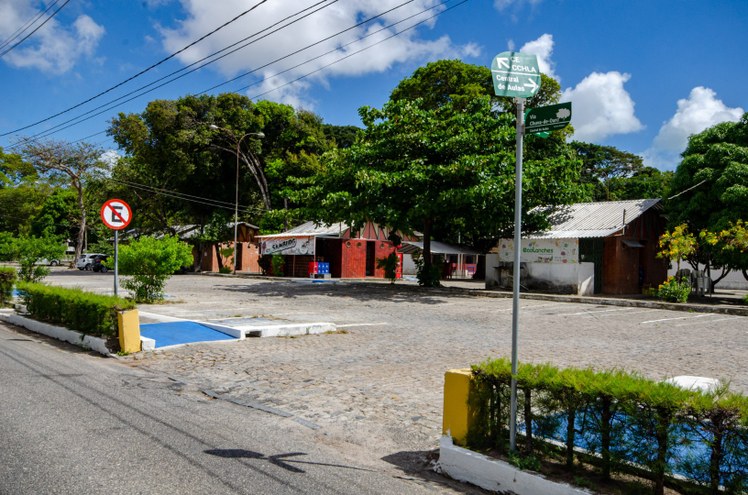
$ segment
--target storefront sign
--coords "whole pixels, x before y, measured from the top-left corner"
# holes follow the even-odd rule
[[[260,246],[260,254],[265,255],[270,254],[293,255],[315,255],[315,237],[291,237],[289,238],[283,238],[262,240]]]
[[[521,261],[535,263],[579,263],[579,252],[578,239],[522,239]],[[499,261],[506,262],[512,262],[514,259],[514,243],[513,239],[501,239],[499,242]]]

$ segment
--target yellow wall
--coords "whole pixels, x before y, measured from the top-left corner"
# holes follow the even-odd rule
[[[139,315],[138,310],[122,311],[118,312],[118,317],[119,337],[121,352],[128,353],[139,352],[141,349],[139,321]]]
[[[445,374],[443,420],[443,435],[450,434],[455,444],[464,445],[471,420],[468,409],[468,401],[472,377],[472,373],[470,369],[457,369],[453,370],[448,370]]]

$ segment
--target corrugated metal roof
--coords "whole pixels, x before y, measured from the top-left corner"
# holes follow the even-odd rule
[[[431,240],[430,250],[432,254],[446,254],[469,255],[478,255],[483,254],[472,249]],[[423,250],[423,242],[408,241],[404,241],[399,251],[405,254],[414,254]]]
[[[624,226],[629,224],[645,212],[659,203],[659,199],[635,200],[585,203],[579,203],[565,206],[555,210],[549,214],[550,230],[526,236],[533,239],[576,238],[583,238],[606,237],[620,231]]]
[[[277,238],[299,236],[324,236],[341,237],[343,233],[349,229],[348,225],[342,222],[329,225],[318,225],[310,221],[286,231],[278,234],[260,235],[259,238]]]

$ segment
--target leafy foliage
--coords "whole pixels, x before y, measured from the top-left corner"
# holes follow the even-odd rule
[[[6,307],[11,300],[13,288],[17,277],[15,268],[9,267],[0,267],[0,307]]]
[[[192,264],[193,259],[190,247],[175,236],[166,236],[159,239],[146,236],[121,247],[119,253],[119,273],[131,276],[123,282],[122,286],[133,292],[134,297],[137,302],[152,302],[163,299],[163,290],[166,282],[180,267]]]
[[[691,291],[691,286],[690,281],[686,278],[678,278],[671,276],[656,289],[656,297],[665,301],[682,303],[686,302]]]
[[[50,273],[48,268],[39,264],[42,260],[60,259],[66,250],[61,238],[50,236],[45,237],[25,236],[13,237],[6,234],[0,237],[0,257],[10,260],[16,260],[19,264],[19,279],[28,282],[37,282]]]
[[[365,107],[358,110],[366,129],[360,139],[350,147],[326,155],[327,161],[320,173],[305,182],[307,187],[294,196],[297,203],[307,204],[306,217],[326,223],[344,221],[356,225],[371,221],[408,233],[421,231],[424,241],[424,274],[431,274],[430,242],[433,235],[448,241],[459,237],[473,243],[497,238],[513,225],[515,141],[514,116],[506,112],[492,91],[490,69],[448,60],[426,65],[404,80],[393,90],[390,100],[380,109]],[[560,137],[536,144],[542,151],[528,152],[523,188],[527,191],[523,208],[527,213],[533,206],[559,204],[577,198],[578,168]],[[423,279],[426,286],[438,283],[438,278],[430,275]],[[558,96],[545,94],[544,98],[551,99]]]
[[[709,493],[722,493],[722,486],[728,486],[731,493],[741,493],[747,486],[744,467],[748,461],[748,397],[730,392],[726,383],[709,392],[686,390],[666,382],[656,382],[619,370],[600,371],[573,368],[559,369],[547,364],[520,364],[516,377],[520,400],[525,402],[523,423],[533,427],[525,433],[525,458],[533,459],[533,455],[545,458],[565,457],[567,470],[574,469],[575,461],[583,462],[589,457],[577,454],[580,449],[596,455],[594,463],[608,478],[613,470],[630,471],[631,463],[650,471],[646,476],[654,481],[653,493],[662,494],[666,480],[674,469],[690,475],[692,482],[710,487]],[[473,377],[468,402],[468,411],[472,419],[467,441],[472,447],[505,449],[509,409],[509,392],[512,380],[511,363],[505,358],[473,365]],[[685,456],[683,450],[694,445],[691,456]],[[555,441],[562,451],[548,443],[548,439]]]
[[[397,278],[397,268],[399,260],[397,255],[394,251],[386,257],[377,259],[376,264],[377,268],[383,269],[385,274],[385,278],[389,279],[392,284],[394,284]]]
[[[101,295],[83,291],[77,288],[54,287],[36,283],[26,283],[18,283],[18,288],[21,292],[28,311],[32,318],[52,324],[66,327],[84,334],[105,337],[116,337],[118,328],[117,312],[134,308],[134,303],[118,297]]]
[[[640,156],[620,150],[610,146],[603,146],[590,143],[574,141],[570,145],[582,162],[581,181],[585,188],[586,200],[591,201],[608,201],[665,197],[673,172],[662,172],[652,167],[645,167]]]
[[[737,122],[726,122],[718,124],[698,134],[691,136],[687,147],[673,177],[671,184],[672,197],[666,203],[671,225],[687,224],[691,232],[705,230],[716,232],[728,229],[730,225],[748,218],[748,112]],[[706,265],[708,271],[712,266],[744,270],[748,269],[748,256],[735,256],[736,252],[725,252],[720,245],[708,243],[708,239],[702,239],[694,261]]]

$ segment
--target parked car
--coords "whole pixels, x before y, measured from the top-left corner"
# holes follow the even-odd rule
[[[80,256],[76,262],[76,267],[80,270],[91,270],[96,257],[101,256],[107,256],[102,253],[88,253]]]
[[[91,268],[94,272],[99,272],[106,273],[109,269],[105,263],[108,259],[108,255],[98,255],[94,257],[94,259]]]
[[[60,260],[56,259],[53,259],[49,260],[45,258],[40,260],[35,264],[40,265],[56,266],[60,265]]]

